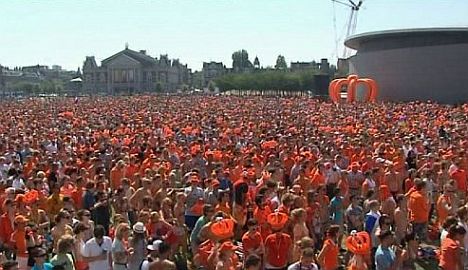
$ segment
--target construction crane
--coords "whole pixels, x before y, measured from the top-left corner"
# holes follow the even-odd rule
[[[350,16],[349,17],[347,26],[346,35],[344,40],[355,33],[357,25],[358,12],[363,4],[363,0],[358,1],[354,0],[347,0],[347,2],[343,0],[331,0],[335,3],[351,8]],[[348,58],[350,53],[350,50],[344,46],[344,49],[342,57],[344,59]],[[336,31],[336,24],[335,26],[335,33]]]

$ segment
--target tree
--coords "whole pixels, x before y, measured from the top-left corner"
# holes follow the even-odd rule
[[[208,89],[210,92],[214,92],[216,88],[216,86],[214,82],[212,81],[211,80],[208,84]]]
[[[287,68],[287,64],[284,56],[280,55],[278,55],[276,62],[275,69],[280,70],[286,70]]]
[[[270,90],[276,90],[284,92],[296,92],[298,91],[303,92],[312,90],[317,88],[314,76],[318,74],[319,70],[312,70],[293,72],[285,72],[281,70],[260,70],[260,71],[252,73],[233,74],[231,73],[215,79],[216,86],[222,91],[237,90],[253,90],[257,91]]]
[[[249,59],[248,53],[246,50],[242,49],[233,53],[232,55],[233,65],[232,63],[233,69],[237,72],[243,72],[248,69],[252,68],[253,66]]]
[[[155,86],[155,92],[159,93],[163,92],[163,86],[161,82],[159,81],[158,81]]]

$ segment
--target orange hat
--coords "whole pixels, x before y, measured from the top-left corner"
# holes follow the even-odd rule
[[[14,220],[14,223],[17,224],[23,224],[29,222],[29,220],[25,217],[22,215],[17,215]]]
[[[25,195],[21,194],[17,194],[19,195],[16,195],[15,200],[15,202],[19,203],[23,203],[25,200]]]
[[[267,220],[273,230],[281,230],[287,222],[288,220],[288,215],[284,213],[280,212],[276,212],[268,215]]]
[[[221,251],[219,252],[228,251],[233,251],[237,249],[237,245],[236,247],[231,241],[226,241],[228,242],[225,242],[221,245],[219,250]]]
[[[230,218],[225,218],[227,219],[222,219],[214,222],[210,227],[211,233],[216,237],[221,240],[230,238],[234,236],[234,230],[235,224],[234,220]]]
[[[360,232],[352,231],[350,237],[349,235],[346,239],[346,246],[348,250],[354,254],[365,255],[369,254],[371,246],[370,237],[368,233],[364,231]]]
[[[39,194],[37,190],[32,190],[28,192],[23,196],[25,197],[24,199],[25,203],[30,204],[34,203],[35,202],[39,199]]]

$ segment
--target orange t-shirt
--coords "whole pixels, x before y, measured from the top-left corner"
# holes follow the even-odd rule
[[[416,223],[425,223],[428,221],[429,211],[429,204],[425,194],[424,194],[420,191],[415,191],[409,196],[408,209],[410,210],[410,214],[411,220],[412,221]]]
[[[458,169],[452,173],[451,176],[455,181],[456,181],[458,190],[466,193],[467,189],[467,175],[465,171],[461,169]]]
[[[439,260],[439,266],[443,269],[451,270],[452,269],[456,269],[457,265],[457,261],[456,260],[460,255],[456,253],[460,253],[460,245],[454,240],[448,237],[446,237],[442,242],[441,244],[440,251],[441,252]]]
[[[317,171],[312,175],[311,182],[311,188],[315,190],[321,185],[325,184],[325,179],[324,175]]]
[[[242,240],[243,248],[245,252],[248,252],[250,250],[255,250],[259,248],[263,242],[261,234],[257,231],[252,235],[247,232],[243,235]]]
[[[0,241],[8,242],[12,241],[10,237],[13,232],[13,226],[11,221],[7,213],[6,213],[1,216],[0,217]]]
[[[25,230],[17,230],[13,232],[11,236],[11,241],[15,246],[17,251],[17,255],[23,255],[23,256],[27,254],[27,247],[26,240],[25,238],[26,234]]]
[[[73,199],[75,207],[78,209],[84,208],[83,207],[83,202],[82,204],[83,198],[83,189],[81,188],[77,188],[72,192],[71,197]]]
[[[275,233],[270,235],[266,238],[265,243],[266,252],[269,256],[265,258],[266,263],[272,266],[277,267],[285,267],[288,262],[288,257],[289,251],[292,247],[292,242],[291,238],[288,234],[282,233]]]
[[[322,266],[324,270],[335,270],[338,266],[338,261],[339,249],[338,245],[334,243],[331,239],[326,239],[324,243],[323,248],[325,251],[323,259]]]

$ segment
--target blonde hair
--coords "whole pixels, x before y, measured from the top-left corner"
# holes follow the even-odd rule
[[[161,216],[158,212],[154,211],[152,213],[151,211],[150,218],[151,222],[157,222],[161,220]]]
[[[116,229],[115,238],[121,240],[123,239],[124,235],[125,232],[130,230],[129,224],[125,223],[120,223],[117,227]]]
[[[57,253],[66,253],[70,251],[73,247],[74,243],[74,238],[70,235],[62,235],[58,241],[57,246]]]
[[[302,208],[298,208],[291,211],[291,218],[295,221],[293,222],[298,222],[300,218],[304,217],[306,215],[306,211]]]

